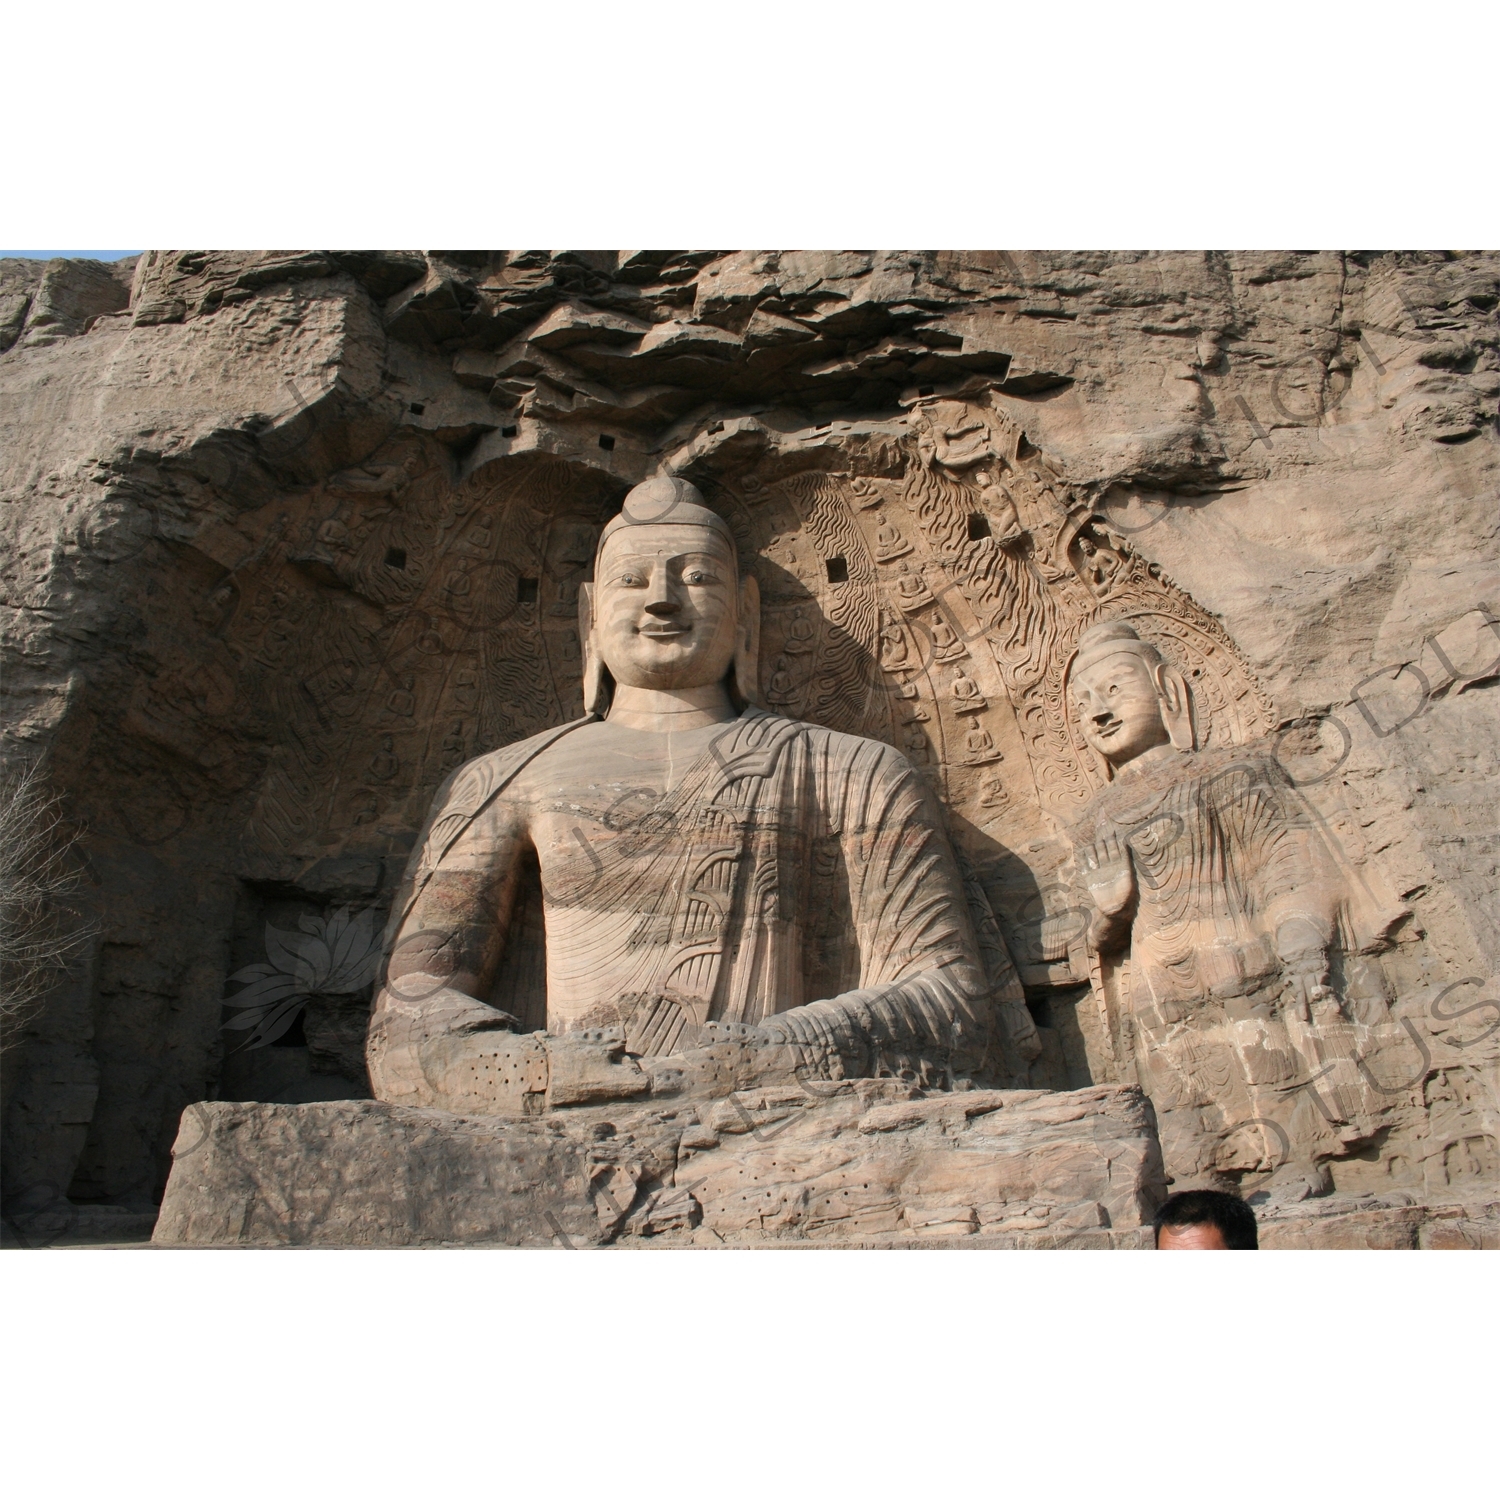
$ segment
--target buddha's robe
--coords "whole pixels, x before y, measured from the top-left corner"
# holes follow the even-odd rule
[[[837,1055],[842,1070],[863,1074],[933,1050],[975,1062],[989,1043],[989,986],[978,961],[964,887],[932,795],[902,755],[883,744],[750,708],[732,722],[672,735],[627,730],[590,720],[469,761],[438,792],[392,914],[392,974],[422,969],[477,1000],[490,997],[515,909],[521,862],[534,849],[540,868],[546,936],[546,1024],[553,1033],[608,1025],[624,1027],[640,1055],[689,1049],[707,1022],[738,1023],[807,1047],[810,1058]]]

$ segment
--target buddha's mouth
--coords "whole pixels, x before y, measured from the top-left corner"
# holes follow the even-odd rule
[[[669,639],[684,635],[691,631],[691,626],[683,623],[663,622],[658,624],[639,627],[637,633],[650,638],[661,639]]]

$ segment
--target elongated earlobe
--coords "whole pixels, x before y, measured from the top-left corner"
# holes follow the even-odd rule
[[[736,635],[736,651],[733,664],[733,686],[738,708],[753,704],[760,706],[759,675],[760,601],[757,581],[753,575],[747,575],[740,581]]]
[[[1195,747],[1195,735],[1193,722],[1191,690],[1182,674],[1169,666],[1159,665],[1153,671],[1164,723],[1173,746],[1180,751],[1192,751]]]
[[[593,623],[593,584],[581,584],[579,588],[579,639],[582,644],[583,664],[583,694],[585,711],[603,718],[607,715],[611,700],[611,685],[594,638]]]

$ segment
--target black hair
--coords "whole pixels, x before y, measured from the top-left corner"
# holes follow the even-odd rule
[[[1155,1215],[1154,1224],[1157,1242],[1163,1227],[1178,1228],[1197,1225],[1212,1225],[1218,1228],[1228,1249],[1258,1250],[1258,1228],[1253,1210],[1239,1197],[1222,1191],[1196,1190],[1173,1194],[1167,1198]]]

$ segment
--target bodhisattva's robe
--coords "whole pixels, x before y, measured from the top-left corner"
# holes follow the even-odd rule
[[[1096,797],[1076,836],[1085,847],[1111,834],[1128,850],[1137,892],[1133,919],[1113,935],[1128,942],[1128,962],[1107,954],[1094,982],[1103,986],[1128,1077],[1130,1058],[1156,1107],[1169,1172],[1181,1182],[1215,1170],[1256,1167],[1339,1154],[1377,1129],[1382,1103],[1354,1062],[1364,1033],[1333,994],[1306,1004],[1288,989],[1277,936],[1290,921],[1317,937],[1324,952],[1354,952],[1374,922],[1323,838],[1313,815],[1273,756],[1242,749],[1183,753],[1134,777],[1122,777]]]
[[[731,722],[666,737],[585,720],[478,758],[459,769],[438,793],[396,901],[388,938],[391,977],[422,972],[475,999],[490,998],[516,905],[522,862],[534,853],[540,865],[547,952],[546,1025],[553,1034],[602,1026],[622,1026],[638,1056],[691,1049],[706,1022],[736,1022],[806,1048],[819,1067],[856,1076],[906,1066],[914,1056],[941,1052],[966,1072],[981,1066],[990,1033],[989,988],[978,960],[962,882],[932,795],[902,755],[883,744],[750,708]],[[372,1048],[389,996],[378,1002]]]

